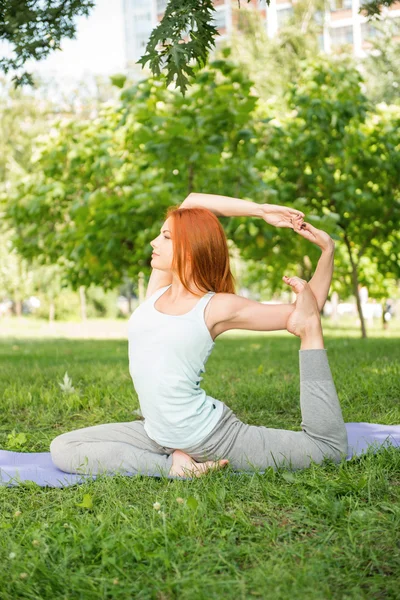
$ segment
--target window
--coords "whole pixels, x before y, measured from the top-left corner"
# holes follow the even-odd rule
[[[217,28],[222,28],[226,27],[226,13],[225,9],[217,11],[214,11],[212,20],[212,24]]]
[[[137,22],[151,22],[151,13],[149,12],[145,13],[139,13],[135,14],[135,17],[134,17]]]
[[[131,0],[131,5],[133,9],[142,8],[148,8],[149,5],[148,0]]]
[[[336,27],[330,29],[331,43],[334,46],[345,44],[353,44],[353,29],[351,25],[349,26]]]
[[[379,33],[377,29],[373,27],[374,26],[370,23],[362,23],[361,25],[361,29],[362,39],[365,40],[369,40],[373,38],[377,37],[378,33]]]
[[[141,51],[144,50],[147,44],[150,34],[151,33],[139,33],[135,36],[136,46],[137,50]]]
[[[278,28],[279,28],[283,26],[288,22],[291,17],[293,13],[293,7],[288,7],[283,9],[277,10],[277,20]]]
[[[151,32],[152,28],[152,22],[150,13],[146,13],[142,14],[138,14],[133,17],[133,30],[137,33],[144,33]]]
[[[336,12],[334,11],[343,10],[348,10],[352,8],[352,0],[330,0],[331,11]]]

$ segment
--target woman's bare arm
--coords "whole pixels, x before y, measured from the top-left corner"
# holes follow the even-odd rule
[[[260,331],[273,331],[286,329],[286,324],[289,317],[295,308],[295,303],[289,304],[266,304],[245,298],[236,294],[224,293],[218,293],[216,299],[218,301],[214,306],[214,316],[216,320],[216,327],[217,335],[232,329],[242,329]]]
[[[328,296],[332,278],[334,265],[334,257],[335,247],[332,242],[332,245],[323,251],[319,259],[314,275],[308,283],[317,301],[319,310],[321,311],[325,303]]]
[[[239,216],[262,217],[263,213],[263,205],[250,201],[243,200],[236,198],[219,195],[198,193],[190,193],[179,207],[181,208],[199,207],[208,209],[219,217],[222,216]]]
[[[278,227],[292,227],[304,237],[320,246],[322,251],[315,273],[309,284],[321,311],[328,297],[333,271],[335,242],[326,233],[315,228],[308,224],[303,224],[304,230],[301,226],[302,219],[293,226],[291,220],[295,216],[300,217],[303,213],[294,209],[272,205],[258,203],[220,195],[197,193],[190,193],[180,206],[181,208],[200,207],[206,208],[218,216],[240,216],[259,217]],[[267,211],[270,205],[272,211]]]
[[[319,247],[322,251],[314,275],[308,283],[317,301],[319,310],[322,310],[327,298],[329,291],[333,274],[334,262],[335,243],[328,233],[322,230],[316,228],[309,223],[305,222],[300,227],[294,229],[298,234]]]

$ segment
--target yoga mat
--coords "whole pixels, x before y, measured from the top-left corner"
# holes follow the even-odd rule
[[[50,452],[34,453],[28,453],[0,450],[0,485],[11,487],[25,481],[32,481],[43,487],[56,487],[61,488],[85,482],[89,479],[94,480],[98,476],[92,475],[66,474],[52,464]],[[347,423],[346,427],[348,435],[348,451],[347,460],[362,454],[371,446],[376,449],[380,447],[390,445],[400,448],[400,425],[391,426],[379,424],[357,422],[359,423]],[[180,477],[167,475],[167,479],[177,479],[188,480],[197,479],[194,477]],[[252,471],[236,471],[234,475],[245,474],[252,474]],[[148,475],[144,473],[140,476],[150,476],[160,478],[161,474]],[[135,474],[125,472],[123,476],[135,476]]]

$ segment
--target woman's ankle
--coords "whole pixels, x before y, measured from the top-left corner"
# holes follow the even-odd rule
[[[324,349],[324,343],[321,323],[319,317],[307,324],[300,336],[301,340],[301,350],[312,349]]]

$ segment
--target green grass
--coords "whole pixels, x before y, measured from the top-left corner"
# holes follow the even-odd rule
[[[384,449],[338,465],[329,462],[293,473],[267,470],[265,474],[231,475],[229,468],[189,481],[134,477],[100,477],[95,481],[63,489],[41,488],[31,482],[12,488],[0,487],[0,599],[70,599],[226,599],[270,598],[274,600],[399,599],[400,547],[400,451]],[[0,339],[0,448],[16,449],[7,436],[13,431],[27,435],[22,451],[48,451],[50,441],[62,432],[100,423],[134,420],[133,412],[139,405],[128,372],[127,342],[123,340],[23,339],[16,329],[13,336]],[[207,364],[203,387],[209,394],[224,401],[245,423],[299,429],[299,407],[298,340],[286,333],[264,334],[221,335]],[[378,327],[368,340],[360,340],[358,330],[332,330],[327,323],[324,330],[327,350],[345,420],[400,424],[399,336],[395,329],[382,333]],[[58,385],[67,370],[78,392],[65,397]],[[79,507],[86,493],[91,497],[92,508]],[[152,508],[155,501],[161,504],[160,512]]]

